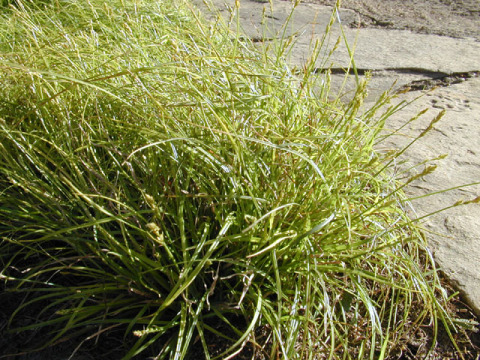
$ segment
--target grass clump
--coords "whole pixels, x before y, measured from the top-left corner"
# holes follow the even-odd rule
[[[232,35],[220,24],[205,24],[183,3],[121,0],[59,1],[37,5],[23,1],[2,10],[0,26],[0,257],[3,294],[15,294],[21,301],[8,320],[9,334],[49,332],[42,348],[73,338],[81,349],[103,337],[116,337],[122,343],[116,351],[125,358],[154,356],[158,358],[225,358],[239,354],[259,358],[383,358],[402,350],[408,336],[423,324],[454,326],[441,304],[447,295],[441,288],[421,236],[402,210],[404,199],[384,168],[384,159],[372,147],[380,128],[372,122],[376,107],[360,116],[358,109],[366,91],[363,84],[349,105],[328,101],[328,87],[315,95],[316,80],[307,70],[302,77],[294,76],[280,58],[271,59],[254,49],[251,44]],[[25,323],[22,314],[33,310],[36,314]]]

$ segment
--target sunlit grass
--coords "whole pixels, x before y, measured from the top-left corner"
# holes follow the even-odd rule
[[[193,356],[192,351],[204,353],[206,358],[225,358],[248,348],[255,357],[305,359],[383,358],[398,352],[418,326],[428,324],[435,330],[440,322],[453,329],[453,322],[444,308],[447,294],[440,285],[421,234],[404,213],[405,199],[385,165],[388,160],[372,149],[381,127],[376,110],[389,101],[385,95],[371,111],[357,112],[366,93],[363,82],[349,105],[329,100],[328,84],[321,86],[308,68],[300,77],[291,73],[278,50],[278,58],[269,57],[219,24],[205,24],[183,3],[143,1],[55,1],[38,6],[26,3],[3,9],[0,24],[0,231],[1,276],[7,291],[27,294],[8,324],[12,333],[42,328],[49,330],[48,346],[77,333],[80,344],[118,330],[125,339],[125,359],[144,353],[161,358],[181,359]],[[37,321],[24,327],[15,320],[28,307],[39,308]]]

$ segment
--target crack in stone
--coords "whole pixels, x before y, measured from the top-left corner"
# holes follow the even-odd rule
[[[456,72],[450,73],[439,71],[434,71],[418,67],[411,67],[397,68],[394,67],[390,68],[368,69],[366,68],[348,69],[349,75],[354,75],[356,70],[357,75],[364,75],[369,72],[373,75],[378,75],[388,73],[392,76],[391,73],[401,75],[416,75],[424,77],[424,79],[416,80],[404,85],[397,90],[397,92],[405,92],[425,90],[429,90],[438,87],[445,87],[465,81],[472,78],[480,77],[480,71],[478,70],[465,72]],[[342,75],[347,73],[347,69],[343,68],[315,68],[313,73],[318,73],[330,71],[331,74],[338,74]]]
[[[472,78],[480,77],[480,71],[472,71],[468,72],[463,72],[447,74],[441,77],[428,79],[424,79],[413,81],[403,86],[398,90],[400,92],[405,91],[412,91],[429,90],[438,87],[447,87],[454,84],[460,83]]]
[[[395,25],[393,21],[389,20],[383,20],[359,10],[354,10],[354,12],[358,15],[359,19],[359,20],[353,22],[351,25],[352,28],[356,28],[361,27],[359,28],[372,27],[376,27],[385,28],[392,27]]]
[[[419,67],[388,67],[386,68],[356,68],[355,70],[352,68],[348,69],[349,74],[354,75],[356,70],[358,75],[364,75],[367,73],[375,74],[382,73],[393,73],[413,75],[423,75],[432,78],[436,78],[449,75],[448,73],[439,71],[434,71]],[[316,73],[322,72],[329,71],[333,74],[344,74],[347,72],[347,68],[338,67],[334,67],[332,68],[315,68],[314,71]]]

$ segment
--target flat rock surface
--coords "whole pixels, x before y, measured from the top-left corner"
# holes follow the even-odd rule
[[[402,171],[413,165],[448,153],[445,159],[433,162],[438,166],[437,170],[423,179],[413,182],[406,192],[412,199],[415,211],[412,216],[422,217],[448,207],[459,201],[469,202],[480,195],[480,184],[457,189],[460,185],[480,182],[480,2],[476,0],[453,1],[447,0],[345,0],[328,38],[323,37],[333,11],[334,0],[310,0],[297,6],[292,16],[292,2],[275,0],[271,2],[248,0],[241,0],[239,14],[242,31],[257,43],[266,44],[281,36],[294,38],[295,44],[288,60],[294,66],[301,66],[308,58],[314,40],[323,39],[323,55],[316,64],[318,70],[333,66],[333,89],[348,99],[355,84],[347,83],[343,88],[339,85],[351,61],[347,47],[343,41],[332,56],[327,56],[341,34],[340,22],[349,45],[355,48],[355,63],[361,74],[370,71],[372,75],[366,107],[395,82],[394,88],[403,90],[394,101],[414,102],[392,116],[386,125],[387,131],[405,127],[395,136],[391,136],[379,144],[379,149],[401,148],[422,132],[439,112],[445,109],[446,114],[433,130],[417,142],[403,156],[406,162],[397,169]],[[459,207],[455,207],[422,220],[427,231],[426,235],[436,260],[442,269],[462,293],[465,299],[480,316],[480,203],[473,203]],[[231,0],[213,0],[214,5],[227,20],[235,3]],[[414,115],[426,108],[430,110],[416,121],[404,126]],[[406,176],[421,172],[424,164],[407,170]],[[205,10],[202,0],[193,0],[195,4]],[[206,16],[216,17],[211,12],[205,11]],[[290,18],[289,25],[284,29],[283,24]],[[446,192],[441,190],[457,188]],[[232,21],[233,29],[237,21]]]
[[[450,206],[459,201],[468,202],[480,196],[480,120],[480,78],[472,78],[467,81],[440,88],[428,93],[390,118],[387,127],[392,130],[397,129],[422,110],[428,107],[429,111],[414,122],[404,127],[399,134],[388,138],[379,145],[379,149],[402,148],[423,131],[440,111],[446,110],[445,116],[437,123],[431,131],[409,148],[402,158],[408,162],[399,166],[399,170],[410,169],[404,176],[411,176],[419,173],[426,167],[422,165],[410,168],[429,159],[434,159],[443,154],[448,155],[444,159],[428,163],[438,166],[436,170],[422,179],[411,183],[406,191],[408,196],[421,198],[412,201],[417,216],[421,217]],[[442,270],[452,281],[463,295],[465,299],[478,314],[480,307],[480,222],[480,203],[473,203],[449,209],[424,219],[428,239],[436,260]],[[402,94],[396,101],[411,101],[421,94],[417,91]],[[472,183],[478,184],[444,192],[440,191]],[[425,197],[421,197],[426,194],[432,194]]]

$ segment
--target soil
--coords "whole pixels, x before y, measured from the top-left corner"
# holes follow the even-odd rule
[[[419,33],[434,34],[458,38],[470,37],[480,41],[480,0],[343,0],[341,6],[355,11],[360,16],[355,26],[364,27],[380,27],[390,29],[407,29]],[[305,2],[334,6],[337,0],[306,0]]]

